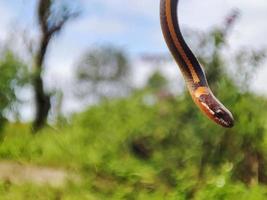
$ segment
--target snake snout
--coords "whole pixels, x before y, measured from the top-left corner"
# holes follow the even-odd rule
[[[218,108],[220,109],[215,110],[214,115],[215,121],[221,125],[225,127],[230,128],[234,126],[234,119],[231,113],[226,109]]]

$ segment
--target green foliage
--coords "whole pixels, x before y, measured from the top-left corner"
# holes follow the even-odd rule
[[[1,123],[3,122],[3,118],[5,118],[5,111],[10,112],[15,111],[18,101],[17,95],[17,91],[21,88],[27,83],[29,83],[29,81],[27,73],[27,69],[20,59],[15,56],[12,52],[8,51],[4,52],[3,56],[0,61],[0,72],[1,70],[0,77],[0,119]]]
[[[162,90],[168,88],[166,87],[168,82],[164,76],[158,71],[156,71],[149,79],[147,85],[147,87],[151,89],[156,91],[158,90]]]
[[[9,191],[21,197],[28,194],[28,199],[38,198],[36,191],[43,191],[44,198],[56,198],[57,194],[62,199],[75,199],[79,198],[100,199],[186,199],[194,192],[195,199],[235,199],[239,197],[243,199],[264,199],[267,191],[263,186],[245,186],[246,182],[241,178],[247,175],[242,173],[240,167],[246,152],[243,148],[250,144],[250,149],[260,152],[265,157],[266,126],[267,104],[265,99],[248,93],[244,94],[238,93],[230,97],[223,95],[226,103],[235,101],[231,98],[237,98],[239,103],[233,104],[231,108],[237,117],[236,127],[232,129],[223,129],[206,119],[194,106],[188,95],[163,99],[159,98],[155,93],[141,91],[128,98],[104,102],[75,117],[72,125],[54,130],[48,128],[38,135],[32,136],[29,126],[21,124],[14,124],[6,127],[4,141],[0,147],[0,158],[41,165],[46,165],[68,169],[82,175],[83,179],[81,183],[57,189],[42,186],[26,185],[19,186],[11,184],[9,190],[2,190],[3,197],[12,195]],[[237,92],[235,88],[229,83],[225,83],[219,91],[226,94],[226,91]],[[146,101],[147,95],[154,99],[154,105]],[[262,177],[266,170],[261,168]],[[203,169],[201,177],[199,171]]]

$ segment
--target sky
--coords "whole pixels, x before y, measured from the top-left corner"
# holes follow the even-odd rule
[[[72,92],[67,90],[68,85],[72,83],[74,66],[79,60],[85,51],[99,44],[109,44],[118,46],[126,50],[131,57],[136,68],[133,74],[136,84],[142,85],[151,71],[152,66],[137,59],[142,53],[157,54],[168,54],[168,50],[162,36],[159,20],[159,0],[76,0],[75,2],[70,0],[57,0],[73,2],[73,6],[82,10],[82,15],[78,18],[68,23],[60,35],[55,38],[50,46],[45,65],[46,69],[44,75],[46,82],[50,88],[61,87],[65,88],[66,97]],[[267,0],[208,0],[204,1],[194,0],[180,0],[179,9],[179,17],[182,31],[189,28],[194,30],[207,31],[213,27],[222,24],[225,16],[233,9],[237,9],[241,12],[241,16],[238,22],[232,31],[229,42],[229,48],[233,50],[244,48],[254,48],[258,49],[267,47],[267,42],[266,38],[267,30]],[[3,43],[24,30],[27,36],[35,38],[38,34],[37,24],[35,20],[36,8],[36,4],[37,0],[2,0],[0,3],[0,42]],[[267,76],[267,64],[265,63],[254,79],[252,88],[261,93],[267,95],[267,84],[264,83]],[[181,80],[181,75],[175,64],[171,63],[164,66],[157,66],[174,81],[174,85],[178,85]],[[64,103],[65,109],[71,111],[79,108],[73,101],[68,101]],[[29,109],[25,109],[24,112],[31,116]],[[18,50],[23,51],[18,44]]]

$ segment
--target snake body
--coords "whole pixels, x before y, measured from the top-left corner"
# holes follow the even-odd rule
[[[203,69],[197,59],[192,52],[186,43],[183,37],[179,26],[177,9],[179,0],[160,0],[160,12],[161,26],[164,37],[168,47],[174,58],[180,68],[186,83],[188,89],[195,103],[201,110],[205,115],[218,124],[224,127],[230,128],[234,125],[234,121],[233,117],[231,113],[213,94],[209,86]]]

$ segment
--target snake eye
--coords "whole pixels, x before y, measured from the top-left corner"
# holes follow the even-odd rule
[[[224,116],[224,112],[220,109],[219,109],[215,111],[215,116],[218,118],[223,118]]]

